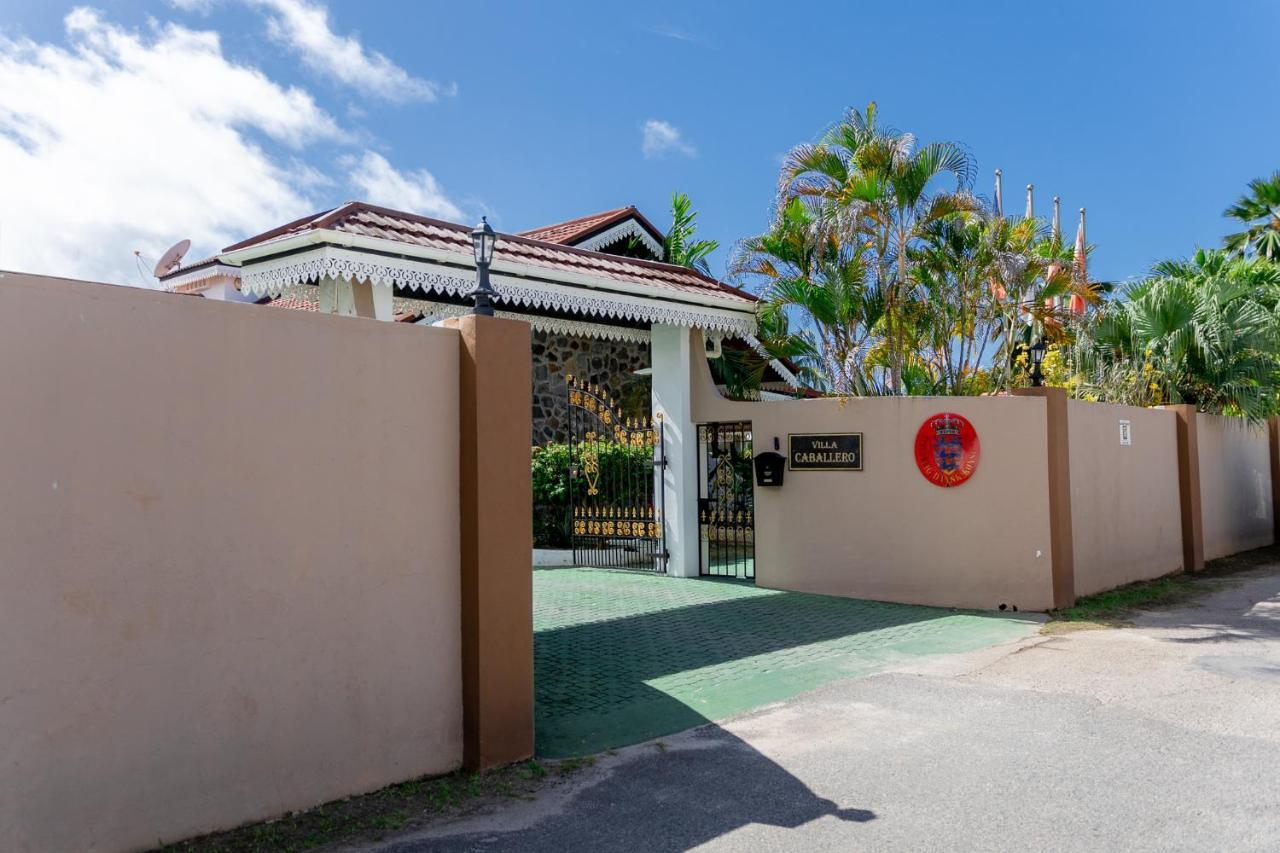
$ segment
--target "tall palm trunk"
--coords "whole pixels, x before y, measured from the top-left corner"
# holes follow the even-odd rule
[[[906,211],[899,208],[898,249],[898,276],[891,288],[893,295],[893,312],[896,313],[898,300],[898,290],[907,280],[907,271],[906,230],[902,225],[906,216]],[[890,353],[892,394],[899,396],[902,392],[902,381],[904,348],[891,327],[888,331],[888,342]],[[901,324],[897,325],[901,334]]]

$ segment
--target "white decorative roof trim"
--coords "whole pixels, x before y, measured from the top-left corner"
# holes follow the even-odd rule
[[[648,343],[651,337],[650,330],[593,323],[563,318],[546,317],[507,311],[495,311],[498,317],[526,321],[535,330],[547,333],[625,342]],[[461,316],[472,312],[471,306],[412,299],[396,299],[395,313],[422,313],[425,322],[434,322],[451,317]]]
[[[651,252],[658,259],[663,258],[663,246],[653,238],[651,234],[633,218],[627,218],[602,232],[584,241],[570,244],[577,248],[590,251],[598,251],[627,238],[635,238]]]
[[[472,291],[476,279],[451,269],[420,260],[382,256],[324,245],[308,251],[249,264],[241,268],[241,289],[244,293],[277,296],[293,285],[330,277],[446,294],[457,297]],[[756,327],[754,312],[667,301],[660,293],[642,295],[550,282],[533,283],[517,277],[494,274],[491,283],[507,303],[530,308],[614,318],[632,322],[670,324],[743,337],[754,334]],[[530,319],[516,311],[514,315]]]
[[[649,329],[632,328],[591,323],[560,318],[552,318],[498,311],[496,315],[526,320],[530,323],[533,329],[553,334],[626,342],[649,343],[651,336]]]
[[[162,279],[161,284],[164,289],[172,291],[183,286],[216,278],[223,277],[233,280],[239,278],[239,268],[219,263],[215,263],[203,267]]]
[[[320,247],[303,253],[279,257],[249,264],[241,267],[241,291],[259,295],[278,296],[294,285],[332,277],[349,281],[367,281],[376,285],[397,286],[426,291],[433,290],[453,295],[469,292],[475,285],[475,278],[459,276],[448,269],[405,258],[376,256],[354,251],[328,247]]]

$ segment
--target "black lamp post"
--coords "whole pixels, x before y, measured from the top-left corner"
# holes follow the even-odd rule
[[[1042,364],[1047,348],[1045,340],[1042,336],[1035,344],[1030,347],[1030,354],[1031,364],[1030,377],[1032,387],[1041,387],[1043,383]]]
[[[471,233],[478,280],[477,285],[469,295],[473,301],[473,315],[493,316],[492,298],[498,295],[490,284],[489,270],[493,257],[496,240],[496,233],[487,222],[487,217],[482,217],[482,221]]]

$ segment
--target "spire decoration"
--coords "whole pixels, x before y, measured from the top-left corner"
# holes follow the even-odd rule
[[[1086,238],[1086,213],[1085,208],[1081,208],[1074,255],[1075,276],[1079,285],[1084,286],[1088,284]],[[1079,315],[1085,313],[1085,301],[1083,296],[1077,293],[1073,293],[1070,302],[1071,313]]]
[[[1034,219],[1034,195],[1033,197],[1034,188],[1034,184],[1028,184],[1026,188],[1026,207],[1025,218],[1029,220]]]
[[[994,213],[997,218],[1003,218],[1002,193],[1002,173],[1000,169],[995,169]],[[990,292],[997,302],[1003,302],[1007,297],[1007,291],[1001,284],[997,277],[993,275],[989,283]]]
[[[1055,252],[1061,247],[1060,198],[1056,195],[1053,199],[1052,227],[1051,234],[1051,244]],[[1046,280],[1050,281],[1060,273],[1062,269],[1060,264],[1055,261],[1048,266],[1046,273]],[[1051,298],[1049,307],[1055,309],[1060,306],[1061,298],[1056,296]]]

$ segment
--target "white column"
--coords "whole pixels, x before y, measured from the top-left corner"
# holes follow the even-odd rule
[[[372,293],[374,312],[374,317],[379,320],[386,321],[393,321],[393,299],[394,293],[392,285],[388,284],[372,286]]]
[[[356,316],[388,321],[393,319],[392,311],[393,307],[393,289],[391,285],[376,285],[366,281],[351,282],[352,300],[353,307]]]
[[[373,318],[380,320],[389,321],[393,319],[393,288],[389,285],[377,285],[364,281],[354,282],[329,276],[322,279],[319,283],[319,312],[325,313]]]
[[[355,302],[351,281],[330,276],[326,276],[319,281],[319,313],[334,314],[348,316],[356,316]]]
[[[668,465],[662,474],[665,488],[663,521],[668,553],[667,572],[674,577],[697,577],[699,569],[699,544],[697,514],[697,431],[692,419],[692,404],[690,382],[692,358],[706,356],[693,345],[693,336],[688,328],[666,325],[653,325],[651,334],[652,406],[655,417],[661,414]]]

